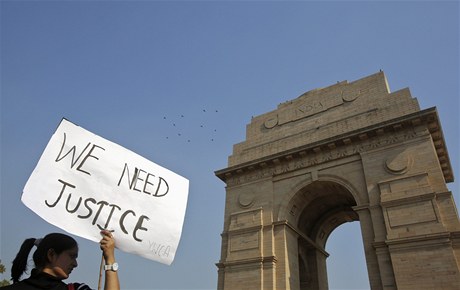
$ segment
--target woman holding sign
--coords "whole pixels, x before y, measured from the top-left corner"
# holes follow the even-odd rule
[[[77,260],[78,254],[78,244],[73,238],[67,235],[58,233],[50,233],[42,239],[37,239],[31,238],[24,241],[16,257],[13,262],[11,273],[13,284],[3,288],[6,290],[36,290],[40,289],[61,290],[86,290],[91,289],[87,285],[80,283],[67,284],[62,281],[68,278],[73,269],[78,266]],[[114,248],[115,250],[115,242],[113,236],[110,231],[103,230],[100,245],[106,265],[105,281],[104,290],[118,290],[120,289],[117,271],[118,265],[115,261]],[[27,269],[27,264],[29,253],[34,246],[37,247],[33,255],[33,259],[35,266],[29,278],[20,281],[20,278]]]

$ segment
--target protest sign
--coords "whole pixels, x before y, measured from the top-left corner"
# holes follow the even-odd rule
[[[189,182],[185,178],[142,157],[137,154],[92,133],[68,121],[63,119],[47,145],[36,167],[25,185],[21,200],[29,208],[48,222],[68,232],[97,242],[101,239],[100,229],[113,229],[118,249],[169,265],[173,261],[180,239],[187,203]]]

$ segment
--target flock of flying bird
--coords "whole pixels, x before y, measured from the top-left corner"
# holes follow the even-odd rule
[[[168,128],[168,135],[164,138],[170,140],[174,138],[180,138],[184,140],[188,143],[192,142],[193,138],[199,135],[205,134],[205,138],[210,142],[214,142],[216,137],[217,132],[216,123],[211,120],[220,111],[216,110],[218,109],[212,110],[201,109],[201,115],[195,115],[194,118],[186,118],[184,114],[179,114],[181,115],[171,117],[167,116],[163,116],[163,121],[167,122]]]

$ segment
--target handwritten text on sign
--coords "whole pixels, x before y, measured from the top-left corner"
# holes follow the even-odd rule
[[[188,193],[188,180],[120,146],[83,129],[63,119],[48,144],[36,167],[25,186],[22,198],[23,203],[47,221],[69,232],[97,242],[100,238],[100,229],[111,229],[115,231],[117,247],[121,250],[139,255],[166,264],[172,264],[180,238],[186,209]]]

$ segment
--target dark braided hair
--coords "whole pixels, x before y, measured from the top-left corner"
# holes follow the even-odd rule
[[[35,268],[41,271],[47,264],[49,262],[48,257],[48,250],[53,249],[56,254],[60,255],[63,251],[71,249],[78,246],[77,242],[71,237],[67,235],[59,233],[52,233],[47,235],[42,239],[29,238],[24,241],[13,262],[11,273],[13,283],[18,282],[23,273],[27,271],[27,267],[28,257],[32,248],[36,244],[38,244],[33,256],[33,260],[35,265]]]
[[[18,282],[23,273],[27,270],[27,264],[28,256],[36,240],[35,238],[29,238],[24,241],[12,264],[11,275],[13,283],[14,283]]]

